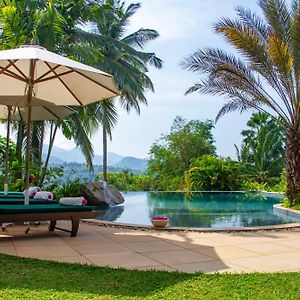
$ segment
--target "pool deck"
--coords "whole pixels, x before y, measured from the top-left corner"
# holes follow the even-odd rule
[[[25,257],[68,262],[73,262],[101,266],[120,267],[130,269],[146,270],[150,269],[172,271],[178,271],[192,273],[200,271],[207,272],[228,272],[237,273],[260,272],[275,272],[300,271],[300,229],[275,232],[206,233],[194,232],[172,232],[152,230],[145,231],[106,227],[86,224],[81,224],[76,238],[70,238],[68,234],[60,231],[48,232],[45,224],[38,226],[32,226],[28,234],[24,233],[25,227],[20,225],[7,228],[6,232],[0,232],[0,253]],[[71,225],[66,222],[59,222],[59,226],[67,228]]]

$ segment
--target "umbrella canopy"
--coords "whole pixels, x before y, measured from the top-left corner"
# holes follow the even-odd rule
[[[11,106],[28,107],[27,126],[27,137],[30,137],[32,114],[32,106],[45,106],[45,101],[54,105],[86,105],[106,98],[110,98],[118,95],[118,91],[115,85],[111,75],[94,68],[56,54],[38,46],[24,46],[17,49],[6,50],[0,51],[0,103]],[[30,153],[30,146],[28,142],[26,154],[25,204],[29,204],[29,197],[28,193],[29,183]]]
[[[33,121],[40,121],[47,120],[52,121],[59,120],[63,119],[76,112],[76,111],[71,108],[66,106],[45,105],[43,106],[32,106],[31,119]],[[4,105],[0,105],[0,119],[7,120],[9,119],[9,110],[11,110],[10,120],[17,121],[27,121],[28,115],[28,107],[9,107]]]
[[[26,106],[29,86],[29,80],[31,80],[33,87],[33,95],[38,103],[41,99],[56,105],[68,105],[72,106],[89,104],[105,98],[110,98],[118,95],[118,91],[114,83],[112,76],[99,70],[70,59],[58,55],[38,46],[28,46],[20,48],[0,51],[0,104],[15,106]]]

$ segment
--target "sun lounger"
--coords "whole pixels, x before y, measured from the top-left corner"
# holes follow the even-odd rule
[[[0,205],[5,205],[12,204],[16,205],[17,204],[21,205],[24,204],[24,198],[5,197],[4,197],[1,197],[0,200]],[[36,199],[35,199],[31,198],[29,200],[29,204],[57,204],[57,201],[55,200]]]
[[[24,205],[20,205],[17,204],[13,205],[0,205],[0,224],[7,222],[20,222],[43,221],[50,221],[49,231],[53,231],[57,229],[69,232],[71,233],[71,237],[75,237],[77,233],[79,226],[80,219],[86,219],[93,218],[94,214],[91,206],[63,206],[59,204],[46,204]],[[56,227],[56,222],[59,220],[71,220],[72,224],[72,228],[71,231]]]
[[[0,197],[0,205],[20,205],[24,204],[24,197],[22,198],[9,197],[11,196],[7,197]],[[52,200],[36,199],[30,198],[29,200],[29,204],[35,205],[36,204],[57,204],[57,202],[56,200]]]
[[[24,195],[23,192],[8,192],[5,196],[4,192],[0,192],[0,199],[5,198],[12,198],[17,199],[15,198],[20,199],[18,198],[23,199],[24,199]]]

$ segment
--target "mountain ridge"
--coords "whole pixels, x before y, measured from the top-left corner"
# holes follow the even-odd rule
[[[147,168],[147,159],[143,159],[132,156],[123,156],[113,152],[108,152],[108,166],[113,166],[121,169],[132,170],[137,170],[145,172]],[[62,165],[66,163],[74,163],[85,164],[85,160],[83,155],[79,149],[75,148],[68,150],[55,146],[54,146],[50,157],[49,164],[52,165]],[[95,155],[93,159],[93,165],[102,166],[102,162],[103,156],[101,155]],[[44,145],[43,150],[43,159],[45,159],[48,148],[48,145]]]

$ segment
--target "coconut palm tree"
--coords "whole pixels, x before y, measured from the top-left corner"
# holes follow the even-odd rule
[[[236,9],[238,17],[234,19],[222,18],[214,27],[215,31],[226,39],[237,51],[239,55],[229,54],[221,49],[214,49],[210,48],[199,50],[185,59],[183,65],[186,69],[208,75],[187,90],[187,94],[197,92],[206,94],[227,96],[228,100],[217,115],[217,119],[229,112],[234,111],[257,110],[271,115],[280,119],[281,124],[286,128],[286,153],[287,195],[291,206],[300,202],[300,34],[300,0],[293,0],[290,8],[284,0],[259,0],[259,6],[262,10],[264,18],[258,16],[250,10],[240,7]]]
[[[142,29],[124,37],[124,32],[130,18],[140,6],[140,4],[131,4],[127,7],[123,2],[110,0],[102,1],[88,1],[82,0],[74,2],[68,2],[59,0],[53,1],[12,1],[0,1],[0,43],[3,48],[12,48],[24,43],[28,43],[33,39],[39,44],[61,54],[67,55],[82,62],[95,66],[114,75],[115,80],[122,94],[120,98],[121,103],[128,112],[133,107],[139,114],[140,108],[140,103],[147,103],[144,93],[148,89],[153,90],[153,85],[147,74],[148,70],[147,65],[151,64],[158,68],[162,65],[160,60],[152,53],[140,51],[149,41],[158,37],[158,33],[154,30]],[[92,168],[93,149],[90,138],[99,123],[103,125],[104,160],[107,153],[106,146],[107,134],[111,139],[111,130],[116,121],[117,115],[112,100],[107,100],[97,106],[83,109],[81,108],[75,109],[79,112],[63,122],[51,123],[50,132],[49,149],[44,169],[47,167],[57,129],[61,128],[67,138],[73,138],[82,151],[90,168]],[[45,126],[36,126],[37,132],[33,132],[34,147],[40,151],[43,140]],[[18,150],[22,149],[24,124],[19,124],[20,132],[18,132]],[[41,151],[35,158],[40,162]],[[84,30],[82,25],[87,25]],[[105,167],[108,163],[104,162]]]
[[[157,68],[162,68],[162,61],[152,53],[141,51],[151,40],[155,40],[159,35],[157,31],[150,29],[141,29],[128,35],[124,36],[131,17],[133,16],[140,7],[140,3],[130,4],[126,6],[124,1],[116,0],[105,0],[102,5],[93,10],[93,15],[90,20],[91,32],[77,30],[75,34],[83,43],[81,44],[72,45],[72,49],[76,49],[75,54],[80,56],[84,61],[97,67],[113,75],[116,83],[121,93],[120,100],[122,106],[129,112],[132,108],[138,113],[140,113],[140,104],[148,104],[144,93],[148,90],[154,91],[153,85],[151,79],[147,76],[148,70],[148,65],[152,65]],[[112,126],[116,123],[114,119],[110,119],[111,116],[115,117],[112,111],[111,100],[103,101],[99,108],[99,112],[102,111],[103,141],[103,180],[107,182],[107,136],[111,137]],[[89,52],[89,56],[84,54]],[[110,110],[110,115],[107,111]]]

